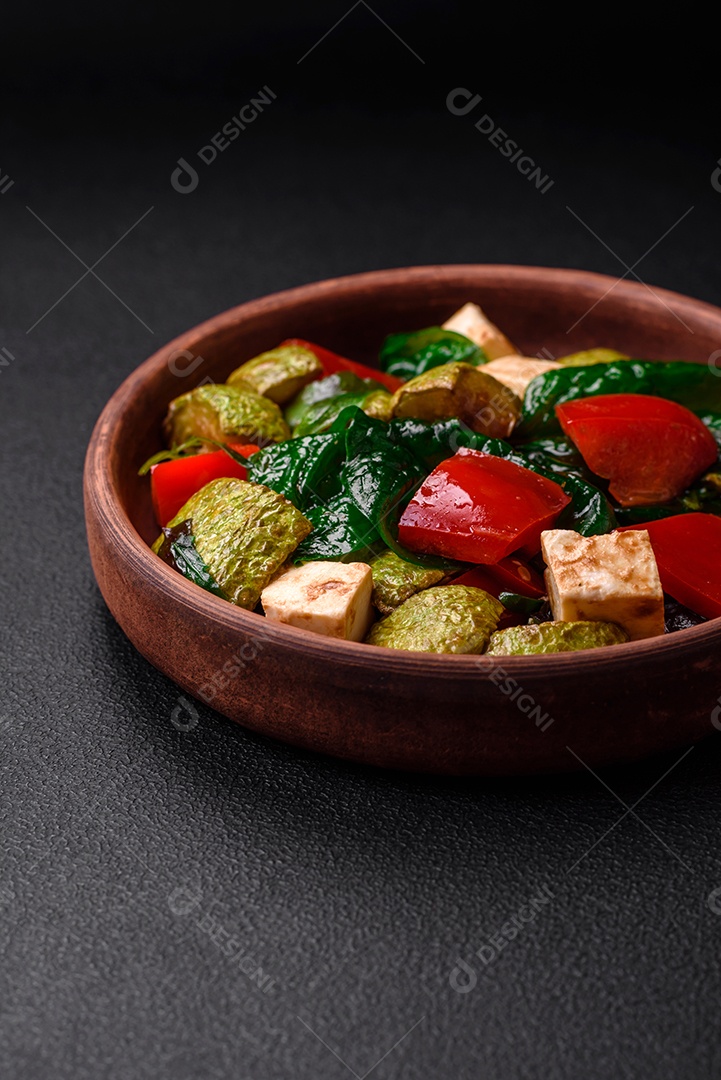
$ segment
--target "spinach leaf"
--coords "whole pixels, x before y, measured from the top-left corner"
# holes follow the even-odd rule
[[[487,362],[489,358],[482,348],[465,336],[438,326],[434,326],[409,333],[395,333],[386,337],[379,354],[379,365],[382,370],[406,381],[435,367],[454,362],[463,362],[478,366]]]
[[[647,394],[676,401],[702,416],[710,411],[721,412],[721,380],[705,365],[677,361],[667,362],[640,360],[627,360],[582,367],[565,367],[546,372],[532,380],[526,391],[521,419],[516,434],[522,441],[560,433],[560,426],[555,414],[555,405],[579,398],[617,393]]]
[[[215,580],[197,550],[192,532],[192,521],[186,520],[175,526],[163,528],[164,540],[157,552],[160,558],[188,579],[206,590],[227,601],[228,597]]]

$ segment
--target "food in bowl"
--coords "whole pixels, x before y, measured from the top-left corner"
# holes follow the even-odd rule
[[[153,549],[188,579],[232,603],[309,632],[403,650],[452,654],[528,655],[596,648],[662,635],[721,615],[721,381],[701,365],[633,359],[604,346],[551,361],[522,355],[475,303],[467,303],[442,325],[390,334],[381,345],[378,371],[302,339],[290,339],[234,368],[225,384],[202,385],[171,402],[164,428],[170,448],[147,463],[160,534]]]

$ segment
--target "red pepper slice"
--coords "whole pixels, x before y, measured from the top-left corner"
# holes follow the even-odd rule
[[[721,617],[721,518],[713,514],[689,513],[664,518],[637,525],[621,527],[616,531],[648,530],[663,589],[677,601],[706,618]]]
[[[326,375],[330,375],[343,370],[352,372],[361,378],[372,378],[384,386],[392,393],[403,384],[403,380],[374,368],[348,359],[306,340],[294,338],[283,341],[282,346],[292,345],[301,346],[314,353],[323,366]]]
[[[551,527],[570,499],[558,484],[513,462],[464,447],[441,464],[429,475],[406,508],[399,523],[399,541],[411,550],[444,556],[472,563],[488,564],[495,563],[521,548],[527,551],[539,550],[541,532]]]
[[[475,567],[457,578],[453,579],[453,584],[462,584],[481,588],[497,597],[501,591],[513,592],[530,598],[537,599],[545,595],[546,591],[543,579],[533,568],[516,556],[509,556],[492,565]]]
[[[670,500],[679,494],[717,460],[718,448],[710,431],[700,419],[682,405],[659,397],[633,394],[612,394],[574,400],[558,405],[555,410],[563,431],[576,445],[590,469],[597,475],[610,480],[609,491],[622,506],[649,505]]]
[[[222,449],[211,453],[202,453],[157,464],[151,467],[151,493],[154,511],[159,525],[163,527],[172,519],[190,497],[212,480],[229,477],[246,480],[247,470]],[[230,444],[232,449],[245,457],[249,457],[259,449],[253,444]]]

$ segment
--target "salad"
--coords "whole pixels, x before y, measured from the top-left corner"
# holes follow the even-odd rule
[[[442,325],[391,334],[381,343],[377,370],[310,342],[292,338],[236,367],[223,384],[203,384],[171,401],[163,427],[169,449],[145,462],[160,534],[152,548],[160,558],[197,585],[245,609],[316,634],[403,650],[450,654],[528,655],[598,648],[675,632],[721,615],[721,381],[707,366],[632,358],[605,346],[550,360],[524,356],[475,303],[467,303]]]

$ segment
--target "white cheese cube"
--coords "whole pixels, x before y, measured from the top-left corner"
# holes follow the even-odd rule
[[[515,356],[505,356],[494,360],[482,366],[482,371],[493,376],[497,380],[510,388],[519,398],[523,400],[527,386],[537,376],[561,367],[559,363],[531,357]]]
[[[517,349],[501,331],[488,319],[479,306],[473,303],[466,303],[443,324],[443,328],[462,334],[484,349],[489,358],[493,359],[519,353]]]
[[[541,533],[541,548],[547,567],[545,578],[554,619],[561,621],[584,620],[613,622],[625,629],[632,641],[664,634],[664,598],[656,562],[648,532],[641,530],[587,537],[565,530],[548,530]]]
[[[266,618],[332,637],[360,642],[365,637],[371,622],[372,570],[366,563],[341,563],[325,561],[313,561],[284,571],[265,588],[260,596]]]

